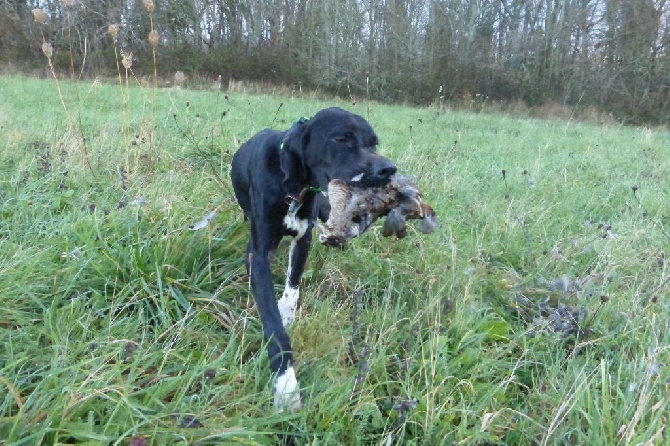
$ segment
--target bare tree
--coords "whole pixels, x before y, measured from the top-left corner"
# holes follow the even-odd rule
[[[43,62],[39,49],[43,38],[54,44],[54,60],[59,69],[73,71],[86,58],[91,71],[104,74],[114,72],[114,44],[135,53],[137,71],[153,69],[153,51],[146,38],[152,27],[160,33],[160,45],[156,50],[159,71],[166,75],[178,70],[207,75],[251,79],[321,88],[342,95],[363,96],[383,101],[432,102],[438,94],[451,101],[468,101],[478,97],[490,100],[524,100],[532,106],[550,101],[572,106],[595,106],[633,122],[670,122],[669,98],[670,70],[670,7],[666,0],[177,0],[157,0],[151,14],[143,6],[143,0],[41,0],[39,4],[49,18],[47,25],[34,24],[29,11],[39,5],[35,0],[8,0],[0,4],[0,64],[31,68]],[[107,34],[109,24],[120,25],[116,41]]]

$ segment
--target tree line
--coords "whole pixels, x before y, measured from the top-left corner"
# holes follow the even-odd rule
[[[168,76],[179,70],[194,75],[250,80],[319,89],[341,95],[391,102],[422,104],[465,100],[522,101],[531,106],[554,102],[572,107],[593,107],[629,123],[668,124],[670,120],[670,6],[663,0],[212,0],[6,0],[0,4],[0,65],[26,71],[44,66],[43,40],[53,45],[53,64],[62,71],[83,69],[85,75],[115,74],[119,51],[133,52],[135,72]],[[36,22],[32,14],[37,7],[46,15],[45,23]],[[159,42],[149,42],[152,29]],[[110,25],[116,26],[116,35],[110,35]]]

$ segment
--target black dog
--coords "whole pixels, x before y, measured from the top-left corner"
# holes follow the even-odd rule
[[[300,283],[312,237],[311,232],[317,217],[324,221],[328,218],[329,208],[325,193],[329,182],[334,179],[345,180],[363,187],[380,187],[388,183],[397,168],[392,162],[376,153],[378,139],[368,122],[362,117],[338,108],[329,108],[319,112],[311,119],[302,118],[286,132],[265,129],[243,144],[233,157],[231,168],[231,176],[236,198],[251,226],[251,234],[245,261],[256,303],[262,323],[272,369],[275,374],[274,391],[274,403],[276,408],[292,410],[300,408],[300,395],[294,370],[290,340],[284,327],[293,321],[298,301]],[[281,298],[277,301],[273,289],[270,262],[281,239],[287,235],[292,236],[285,289]]]

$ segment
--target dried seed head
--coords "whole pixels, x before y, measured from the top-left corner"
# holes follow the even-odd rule
[[[156,31],[155,29],[150,32],[148,36],[148,40],[150,45],[155,48],[157,46],[158,46],[160,40],[160,36],[157,30]]]
[[[66,7],[72,7],[74,4],[74,0],[62,0],[62,4]]]
[[[122,50],[121,52],[122,56],[122,64],[126,69],[130,69],[132,66],[133,53],[132,52],[126,53]]]
[[[48,19],[47,15],[43,10],[39,8],[36,8],[32,10],[32,11],[34,19],[36,22],[43,25],[47,23]]]
[[[45,41],[42,45],[42,50],[48,59],[51,59],[53,51],[53,48],[51,44]]]
[[[116,43],[117,39],[119,29],[119,25],[117,24],[110,24],[108,27],[108,32]]]
[[[143,0],[142,3],[145,10],[149,13],[153,13],[155,10],[155,4],[153,0]]]

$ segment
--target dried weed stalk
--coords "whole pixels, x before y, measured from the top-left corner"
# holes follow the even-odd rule
[[[55,68],[53,61],[53,54],[54,50],[52,44],[46,41],[43,28],[41,29],[43,41],[42,46],[42,50],[47,59],[50,71],[56,83],[56,87],[71,131],[73,131],[75,126],[75,122],[67,107]],[[79,114],[79,135],[81,139],[82,159],[92,175],[96,176],[91,166],[86,145],[86,138],[83,136],[81,118],[81,114]],[[40,8],[36,8],[32,10],[34,20],[43,27],[47,26],[49,19],[48,15]],[[74,73],[74,60],[71,49],[72,45],[70,39],[70,64],[72,73]],[[86,49],[84,52],[84,60],[82,64],[82,72],[86,58]],[[79,98],[77,89],[77,98]]]
[[[352,336],[349,345],[349,360],[351,364],[358,363],[358,373],[355,379],[350,399],[352,401],[359,397],[361,390],[369,371],[369,365],[368,361],[370,353],[370,348],[368,342],[368,335],[366,335],[358,353],[356,351],[356,345],[360,340],[361,327],[359,320],[359,314],[362,307],[361,299],[362,293],[362,289],[356,289],[352,295],[354,303],[351,316],[352,330]]]

